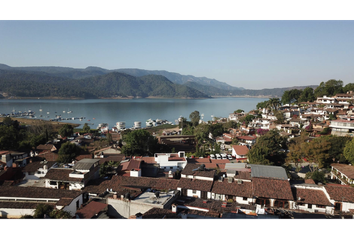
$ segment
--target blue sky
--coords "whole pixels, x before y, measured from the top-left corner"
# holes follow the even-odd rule
[[[340,79],[346,84],[354,80],[353,58],[354,54],[354,21],[248,21],[244,20],[222,21],[126,21],[122,20],[116,21],[11,21],[1,20],[0,25],[0,63],[12,66],[58,66],[80,68],[96,66],[108,69],[129,68],[138,68],[150,70],[164,70],[181,74],[212,78],[233,86],[254,89],[310,85],[333,79]]]

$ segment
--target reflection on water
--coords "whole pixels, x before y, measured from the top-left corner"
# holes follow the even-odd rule
[[[255,98],[214,98],[212,99],[135,99],[113,100],[96,100],[91,99],[87,100],[44,100],[40,99],[36,100],[0,100],[0,114],[9,114],[13,112],[27,112],[30,110],[35,112],[35,118],[48,120],[60,117],[65,119],[70,118],[71,120],[62,120],[63,122],[78,123],[84,124],[86,122],[90,124],[92,128],[97,128],[99,123],[108,123],[109,127],[113,127],[118,121],[124,121],[127,128],[132,127],[135,121],[141,121],[144,128],[146,120],[150,119],[158,119],[167,120],[173,122],[181,116],[188,118],[190,113],[196,110],[203,114],[205,121],[211,120],[211,115],[218,117],[228,117],[229,114],[238,109],[249,111],[256,108],[257,103],[269,99]],[[81,117],[86,119],[79,120]],[[73,116],[76,120],[72,120]]]

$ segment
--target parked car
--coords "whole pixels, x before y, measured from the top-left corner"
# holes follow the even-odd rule
[[[225,154],[221,154],[222,159],[227,159],[227,155]]]
[[[231,156],[230,154],[227,156],[229,160],[233,160],[232,154]]]
[[[214,154],[210,154],[210,159],[216,159]]]
[[[222,159],[221,155],[219,154],[215,154],[217,159]]]

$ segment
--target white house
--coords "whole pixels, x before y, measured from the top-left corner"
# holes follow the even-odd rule
[[[64,189],[75,190],[80,190],[92,179],[99,178],[99,163],[100,159],[82,159],[74,164],[74,166],[66,165],[62,168],[51,168],[44,177],[45,181],[45,187],[48,188]]]
[[[333,205],[330,201],[329,197],[326,190],[325,190],[324,186],[319,186],[315,184],[296,184],[292,186],[294,197],[294,205],[293,209],[316,213],[334,214],[334,209]]]
[[[325,187],[329,200],[332,204],[334,207],[335,214],[336,213],[342,212],[347,213],[354,213],[354,188],[350,186],[337,184],[327,184]]]
[[[211,197],[211,193],[210,191],[213,184],[215,173],[215,169],[207,169],[204,164],[200,164],[188,163],[181,173],[181,178],[177,186],[177,190],[180,190],[182,196],[197,197],[195,198],[210,199]]]
[[[247,146],[237,145],[232,145],[232,156],[236,158],[237,161],[246,162],[248,161],[248,159],[247,155],[249,151],[248,147]]]
[[[154,158],[155,156],[155,162],[159,164],[161,169],[163,169],[167,171],[171,171],[173,172],[178,170],[182,170],[187,164],[186,156],[184,151],[181,151],[176,154],[177,153],[155,153]]]
[[[56,209],[67,211],[74,217],[75,213],[83,203],[83,195],[81,191],[72,191],[56,189],[50,189],[35,187],[27,187],[5,186],[0,186],[0,218],[20,218],[24,215],[33,215],[37,205],[41,203],[52,205]]]

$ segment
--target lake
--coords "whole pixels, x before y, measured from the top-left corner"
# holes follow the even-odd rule
[[[189,119],[190,113],[196,110],[200,112],[200,114],[204,114],[203,120],[208,121],[212,119],[212,115],[216,117],[228,117],[228,115],[238,109],[242,109],[247,112],[256,108],[257,103],[269,99],[261,98],[212,98],[208,99],[115,99],[98,99],[76,100],[12,100],[4,99],[0,100],[0,114],[9,114],[14,111],[17,112],[26,112],[30,110],[36,113],[34,118],[50,120],[61,114],[61,118],[75,118],[86,117],[81,122],[79,119],[73,120],[62,120],[62,122],[78,123],[80,124],[89,123],[91,128],[97,128],[99,123],[108,123],[110,128],[115,126],[117,122],[125,122],[127,128],[133,127],[135,121],[140,121],[142,128],[146,126],[145,122],[149,119],[158,119],[167,120],[174,123],[181,116]]]

